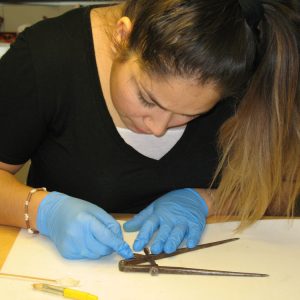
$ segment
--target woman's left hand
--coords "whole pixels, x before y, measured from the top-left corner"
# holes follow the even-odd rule
[[[156,200],[147,207],[124,224],[125,231],[139,231],[133,246],[135,251],[141,251],[150,241],[154,233],[158,230],[157,234],[151,246],[151,253],[158,254],[162,252],[171,253],[175,251],[185,238],[187,247],[192,248],[198,244],[205,226],[208,209],[207,205],[203,198],[193,189],[186,188],[173,191],[166,194]]]

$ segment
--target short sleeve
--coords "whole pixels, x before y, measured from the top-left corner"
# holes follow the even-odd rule
[[[20,164],[24,163],[30,158],[41,142],[45,133],[46,126],[43,121],[41,115],[41,106],[38,102],[38,90],[36,84],[34,66],[30,52],[30,49],[26,41],[25,34],[21,34],[6,53],[0,60],[0,135],[1,139],[0,146],[0,161],[10,164]]]

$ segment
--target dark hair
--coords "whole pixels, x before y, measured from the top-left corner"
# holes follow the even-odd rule
[[[192,0],[188,1],[180,0],[149,1],[145,0],[130,0],[125,3],[124,15],[128,16],[133,22],[133,29],[128,41],[127,49],[139,55],[143,65],[150,71],[159,74],[168,74],[188,77],[193,76],[202,83],[213,80],[222,88],[224,96],[231,95],[240,95],[253,71],[253,67],[256,56],[256,36],[247,24],[241,8],[237,0],[214,0],[206,1]]]
[[[234,96],[239,98],[240,102],[235,115],[224,123],[220,132],[219,141],[221,153],[220,163],[215,175],[222,174],[221,181],[216,193],[215,203],[218,211],[239,215],[242,221],[242,227],[259,218],[272,206],[276,212],[285,210],[289,214],[293,212],[296,199],[300,192],[300,112],[299,59],[300,23],[299,13],[294,1],[264,0],[256,3],[260,6],[261,17],[255,20],[258,25],[248,22],[239,0],[129,0],[125,2],[123,14],[129,17],[133,23],[133,29],[126,43],[120,49],[120,59],[126,59],[132,53],[137,55],[141,65],[154,74],[179,76],[196,79],[202,83],[213,81],[223,92],[223,96]]]

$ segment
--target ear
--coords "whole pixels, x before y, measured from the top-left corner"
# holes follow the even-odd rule
[[[115,37],[117,42],[119,43],[123,41],[128,38],[129,34],[131,33],[132,27],[132,23],[130,19],[128,17],[124,16],[118,20],[116,27],[116,35]]]

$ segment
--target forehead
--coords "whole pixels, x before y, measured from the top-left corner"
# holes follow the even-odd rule
[[[147,73],[137,62],[133,68],[133,75],[137,83],[145,92],[149,93],[164,107],[175,112],[189,114],[205,112],[212,108],[217,103],[221,97],[220,89],[213,81],[202,83],[193,77],[184,76],[176,76],[172,75],[168,76],[164,76],[151,73],[152,74]]]

